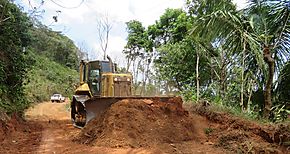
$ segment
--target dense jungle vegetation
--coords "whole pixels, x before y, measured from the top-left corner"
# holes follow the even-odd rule
[[[134,20],[127,22],[128,40],[124,52],[127,57],[129,66],[132,62],[135,76],[139,73],[156,78],[158,82],[154,83],[150,80],[151,84],[160,85],[162,90],[171,93],[181,93],[187,100],[197,101],[205,99],[224,107],[229,108],[234,111],[248,115],[252,118],[269,118],[274,121],[282,121],[286,119],[290,112],[290,95],[289,61],[290,49],[290,21],[289,17],[290,9],[290,1],[260,0],[250,0],[246,8],[238,10],[231,0],[187,0],[185,9],[167,9],[156,23],[145,28],[140,21]],[[150,65],[154,65],[155,71],[148,69]],[[142,84],[149,82],[145,77]]]
[[[30,103],[49,100],[50,95],[57,92],[68,96],[72,95],[74,82],[76,84],[78,77],[77,69],[78,63],[78,57],[77,55],[78,49],[70,39],[59,32],[52,31],[52,30],[36,21],[31,19],[27,14],[22,12],[21,8],[8,0],[0,0],[0,108],[9,114],[17,112],[21,113],[24,109],[28,107]]]

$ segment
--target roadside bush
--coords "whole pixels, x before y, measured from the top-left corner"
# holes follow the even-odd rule
[[[24,94],[24,90],[23,86],[26,75],[27,70],[29,70],[33,61],[28,55],[28,53],[25,49],[30,43],[30,35],[28,34],[28,30],[32,25],[29,19],[26,15],[22,13],[20,9],[10,1],[6,0],[0,0],[0,6],[3,6],[0,10],[1,17],[0,18],[0,68],[0,108],[3,108],[7,113],[20,112],[30,104],[27,101]]]

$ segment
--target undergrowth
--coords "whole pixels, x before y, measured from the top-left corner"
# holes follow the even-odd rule
[[[262,124],[263,123],[272,123],[271,121],[263,118],[259,115],[259,112],[256,112],[251,109],[251,110],[246,111],[242,111],[240,107],[238,106],[227,105],[224,103],[216,103],[210,102],[209,105],[210,105],[209,109],[212,111],[217,112],[227,113],[235,116],[238,117],[252,121]],[[196,102],[188,101],[190,102],[186,102],[186,104],[194,104],[198,103]]]
[[[74,86],[78,81],[78,73],[77,71],[64,66],[48,59],[48,58],[41,56],[37,56],[35,57],[36,61],[36,64],[34,65],[32,70],[28,72],[28,77],[26,81],[27,83],[25,87],[25,92],[30,102],[36,102],[47,101],[53,93],[60,93],[66,97],[71,97],[73,93],[74,87]]]

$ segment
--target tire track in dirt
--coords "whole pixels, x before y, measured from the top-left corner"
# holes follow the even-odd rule
[[[40,145],[36,153],[56,153],[57,149],[56,148],[61,146],[61,144],[57,143],[64,139],[61,135],[64,130],[59,126],[66,125],[69,121],[69,117],[68,106],[67,102],[65,103],[58,103],[45,102],[38,104],[28,110],[25,115],[27,120],[33,121],[37,122],[42,125],[43,129],[42,133],[42,137]]]
[[[41,144],[38,150],[37,149],[37,153],[42,153],[51,152],[55,153],[54,144],[55,141],[53,136],[50,136],[50,132],[49,130],[45,130],[42,135]]]

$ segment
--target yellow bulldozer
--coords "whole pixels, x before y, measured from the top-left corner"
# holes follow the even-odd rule
[[[136,96],[132,95],[132,75],[129,73],[118,73],[116,64],[113,63],[111,59],[108,56],[108,61],[99,61],[101,60],[93,61],[81,61],[79,70],[80,74],[80,81],[79,85],[76,89],[72,99],[71,106],[71,117],[73,124],[77,127],[83,127],[93,118],[97,117],[109,108],[112,104],[117,102],[123,99],[157,99],[160,101],[167,101],[170,97],[165,97],[160,96],[158,97],[150,97]]]

